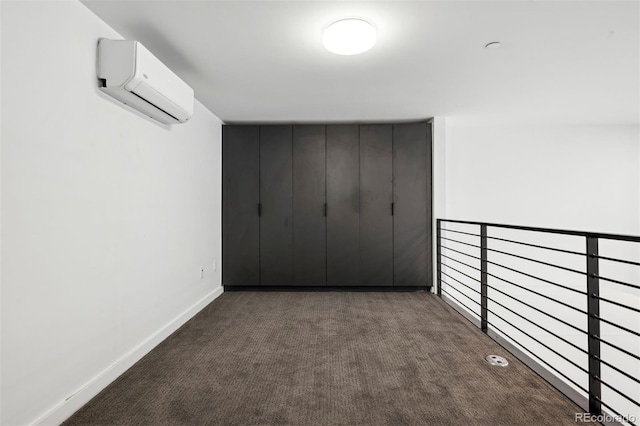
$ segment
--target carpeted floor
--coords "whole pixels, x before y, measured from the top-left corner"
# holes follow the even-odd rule
[[[229,292],[224,294],[150,353],[68,420],[65,425],[407,425],[574,425],[573,414],[581,410],[435,296],[427,293],[341,292]],[[510,364],[507,368],[492,367],[483,360],[488,353],[507,356]]]

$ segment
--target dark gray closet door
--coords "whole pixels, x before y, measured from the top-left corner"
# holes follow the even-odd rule
[[[326,129],[327,173],[327,286],[354,286],[359,285],[359,179],[359,125],[329,125]]]
[[[326,197],[326,162],[325,125],[298,125],[293,127],[293,286],[326,286],[326,219],[324,212]]]
[[[223,285],[259,285],[259,219],[258,215],[259,193],[259,126],[223,126],[223,133]]]
[[[427,222],[429,218],[428,205],[428,198],[430,194],[427,187],[430,168],[427,139],[427,124],[423,123],[393,124],[394,180],[394,286],[428,286],[427,263],[427,249],[428,233]]]
[[[292,206],[292,127],[283,125],[273,126],[260,126],[260,194],[261,206],[260,229],[260,284],[264,286],[288,286],[293,284],[292,277],[292,245],[293,241]]]
[[[360,284],[368,286],[393,286],[393,218],[391,214],[391,205],[393,198],[393,166],[392,125],[374,125],[360,125],[360,280]]]

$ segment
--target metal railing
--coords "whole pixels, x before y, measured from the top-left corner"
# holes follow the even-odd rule
[[[437,294],[476,323],[482,330],[498,341],[509,343],[505,348],[521,358],[528,358],[564,383],[562,391],[594,416],[609,416],[617,422],[635,425],[640,411],[640,260],[640,237],[465,221],[437,219]],[[603,245],[614,254],[609,255],[601,249]],[[573,388],[573,393],[566,392],[566,388]]]

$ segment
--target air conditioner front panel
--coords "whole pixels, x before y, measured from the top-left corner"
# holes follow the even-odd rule
[[[141,44],[135,41],[101,39],[98,44],[98,64],[97,75],[102,81],[101,90],[128,105],[159,121],[167,124],[184,123],[193,115],[194,107],[194,90],[184,82],[163,64]]]

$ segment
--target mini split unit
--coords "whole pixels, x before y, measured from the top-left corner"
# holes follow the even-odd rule
[[[158,121],[166,124],[185,123],[192,117],[194,106],[194,90],[178,77],[138,41],[130,41],[101,39],[98,43],[98,62],[97,73],[102,91]]]

